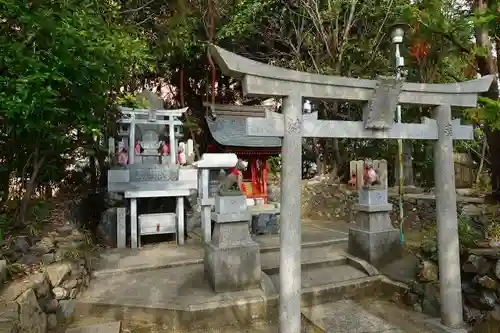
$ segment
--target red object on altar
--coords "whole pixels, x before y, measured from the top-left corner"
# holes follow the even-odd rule
[[[243,173],[243,181],[242,192],[249,198],[263,198],[266,203],[268,202],[268,193],[267,180],[270,169],[268,161],[268,157],[278,155],[281,151],[281,139],[272,137],[250,137],[246,135],[246,123],[245,119],[228,119],[218,118],[214,120],[207,118],[208,127],[215,142],[211,143],[207,146],[207,152],[235,153],[239,158],[248,162],[248,167]]]

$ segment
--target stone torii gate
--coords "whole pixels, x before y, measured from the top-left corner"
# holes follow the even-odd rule
[[[247,123],[247,135],[283,137],[282,151],[280,265],[280,333],[300,333],[301,250],[301,215],[300,198],[302,137],[393,139],[417,139],[436,140],[434,151],[439,257],[442,309],[442,324],[453,329],[460,329],[463,325],[455,183],[453,159],[453,139],[473,139],[472,127],[460,125],[460,120],[452,120],[451,107],[476,107],[478,93],[488,90],[494,77],[490,76],[468,82],[448,84],[428,84],[408,83],[392,78],[380,77],[376,80],[369,80],[320,75],[279,68],[253,61],[212,45],[209,50],[224,74],[242,79],[243,94],[255,97],[283,97],[283,115],[266,119],[250,118]],[[360,101],[365,102],[363,121],[345,121],[303,120],[302,107],[304,98],[312,99]],[[393,123],[394,111],[398,103],[434,106],[433,119],[426,119],[420,124],[407,124]]]

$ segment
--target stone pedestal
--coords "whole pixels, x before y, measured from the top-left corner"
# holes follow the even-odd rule
[[[400,241],[399,231],[392,226],[390,218],[390,213],[392,210],[392,205],[387,202],[387,191],[376,189],[362,189],[359,195],[359,204],[355,205],[353,209],[357,211],[356,223],[357,227],[350,228],[349,233],[348,249],[349,253],[368,262],[376,267],[380,267],[391,262],[400,256],[402,247]]]
[[[222,292],[246,290],[260,287],[261,275],[261,269],[259,245],[251,239],[248,226],[251,215],[246,206],[246,198],[242,195],[235,196],[217,196],[215,199],[215,211],[212,215],[212,219],[215,224],[211,242],[205,244],[205,256],[204,261],[205,269],[205,273],[211,284],[215,292]]]

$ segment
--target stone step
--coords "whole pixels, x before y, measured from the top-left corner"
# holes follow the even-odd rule
[[[119,321],[114,321],[116,322],[111,322],[91,325],[73,328],[68,328],[65,333],[120,333],[121,331],[121,322]]]
[[[302,308],[302,316],[315,328],[314,332],[343,333],[438,333],[442,332],[428,325],[430,318],[420,313],[411,311],[403,306],[392,303],[382,299],[367,298],[358,300],[343,300],[316,305]]]
[[[158,245],[147,247],[140,249],[111,249],[102,254],[96,263],[92,274],[94,279],[107,278],[113,275],[121,275],[121,274],[172,268],[181,266],[203,264],[204,248],[196,244],[189,244],[181,246],[174,244],[158,244]],[[348,238],[347,234],[333,230],[307,229],[308,232],[303,232],[302,256],[303,260],[309,260],[308,251],[313,251],[317,248],[319,253],[325,252],[320,249],[328,249],[328,251],[346,251]],[[262,256],[264,270],[268,268],[279,267],[279,235],[255,236],[255,240],[259,243]],[[268,267],[264,262],[265,258],[275,255],[278,260],[271,261]]]
[[[340,260],[336,261],[323,261],[309,265],[307,264],[302,266],[302,277],[301,284],[303,289],[311,288],[347,281],[354,281],[368,276],[369,275],[365,272],[347,264],[342,264]],[[279,293],[280,288],[279,273],[279,272],[269,275],[270,279]]]
[[[336,246],[327,244],[323,246],[308,247],[302,248],[301,255],[301,265],[303,270],[315,267],[327,266],[331,267],[348,264],[348,259],[344,256],[344,252],[338,249]],[[280,251],[268,251],[261,253],[261,262],[262,270],[269,275],[279,274],[280,258]]]
[[[204,266],[200,264],[147,271],[142,271],[109,276],[105,279],[93,280],[90,286],[76,301],[75,317],[98,316],[107,320],[122,320],[161,323],[169,327],[186,329],[196,324],[196,327],[210,327],[216,317],[220,325],[230,325],[235,322],[259,319],[276,319],[279,297],[276,285],[280,274],[264,275],[260,288],[236,292],[214,293],[204,274]],[[338,252],[332,251],[331,256],[315,257],[311,256],[304,266],[303,275],[302,302],[304,306],[327,302],[332,300],[376,294],[380,292],[381,276],[369,276],[366,272],[346,264],[345,258],[341,258]]]

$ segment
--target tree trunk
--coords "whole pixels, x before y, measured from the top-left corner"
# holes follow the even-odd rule
[[[0,175],[0,190],[1,188],[0,197],[0,207],[8,200],[10,192],[10,186],[9,188],[10,182],[11,171],[9,167],[5,172],[1,172]]]
[[[479,55],[476,57],[479,73],[483,76],[497,73],[498,64],[493,56],[492,47],[489,36],[489,30],[487,25],[477,25],[475,29],[476,42],[477,46],[485,50],[485,56]],[[498,201],[500,201],[500,154],[497,154],[500,148],[500,132],[494,129],[488,128],[486,130],[486,135],[489,147],[492,153],[490,158],[491,166],[491,173],[492,195]],[[487,0],[474,0],[472,9],[480,15],[486,14],[488,7]],[[498,100],[499,94],[499,89],[497,80],[494,79],[489,91],[484,95],[487,97],[494,100]]]
[[[413,161],[412,157],[413,149],[411,143],[407,141],[403,141],[403,184],[406,186],[410,186],[414,185]],[[399,185],[399,154],[396,154],[395,161],[394,176],[395,174],[395,186]]]
[[[37,181],[38,176],[45,159],[43,156],[41,159],[34,161],[33,166],[33,170],[29,180],[26,184],[26,188],[21,201],[21,204],[17,221],[19,226],[26,225],[26,217],[31,197],[36,187]]]

